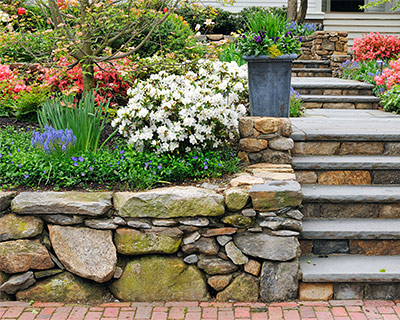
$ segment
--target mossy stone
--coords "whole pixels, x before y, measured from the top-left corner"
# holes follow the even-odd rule
[[[8,214],[0,218],[0,225],[2,226],[0,230],[0,241],[13,240],[28,238],[34,237],[42,233],[43,229],[43,223],[41,219],[35,217],[25,216],[18,216],[14,214]]]
[[[254,225],[254,219],[251,217],[246,217],[240,214],[233,214],[235,215],[230,215],[223,218],[222,221],[227,224],[231,225],[238,228],[248,228]]]
[[[68,272],[63,273],[39,282],[27,289],[16,293],[17,300],[28,301],[32,300],[46,302],[82,302],[103,301],[107,294],[106,287],[91,281],[83,279]]]
[[[255,278],[249,275],[245,274],[241,274],[235,278],[229,286],[224,290],[218,293],[216,297],[217,301],[257,301],[258,297],[259,289],[258,284]]]
[[[224,194],[225,196],[225,203],[228,209],[229,210],[233,212],[234,211],[238,211],[244,208],[246,205],[249,199],[249,194],[247,190],[238,188],[231,188],[226,190]]]
[[[202,301],[207,300],[208,296],[206,282],[201,272],[194,266],[190,266],[184,263],[182,259],[175,257],[151,256],[145,256],[136,258],[128,262],[121,277],[109,285],[114,296],[123,301],[164,301],[168,300],[193,301]]]
[[[147,231],[143,231],[127,228],[120,228],[115,231],[114,241],[118,252],[122,254],[129,255],[149,254],[156,253],[164,253],[169,254],[177,252],[182,241],[183,232],[176,228],[159,228],[155,227],[151,230]]]

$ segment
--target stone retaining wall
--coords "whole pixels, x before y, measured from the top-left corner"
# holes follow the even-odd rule
[[[260,117],[242,117],[239,121],[239,131],[240,135],[239,146],[239,157],[244,161],[248,163],[258,163],[262,162],[276,164],[290,164],[292,160],[291,151],[294,147],[294,141],[289,137],[292,133],[292,128],[290,119],[286,118]]]
[[[225,185],[210,185],[161,188],[143,192],[32,192],[0,192],[0,299],[75,302],[102,300],[141,301],[178,300],[257,301],[277,301],[297,298],[300,248],[297,236],[302,229],[302,215],[298,208],[302,199],[300,185],[296,182],[291,165],[264,164],[250,165]]]
[[[320,31],[316,31],[312,36],[304,37],[301,49],[302,53],[298,59],[301,60],[326,60],[330,61],[330,65],[334,76],[340,68],[340,64],[351,58],[348,51],[348,32]]]

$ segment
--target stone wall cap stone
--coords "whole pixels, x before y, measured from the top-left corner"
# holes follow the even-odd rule
[[[114,205],[120,216],[125,217],[142,217],[165,218],[182,217],[205,216],[219,216],[225,213],[224,204],[224,197],[214,191],[201,188],[191,187],[171,187],[169,188],[162,188],[141,192],[134,193],[130,192],[118,192],[114,194]]]
[[[73,191],[69,192],[55,192],[47,191],[45,192],[22,192],[13,199],[11,203],[12,210],[16,213],[21,214],[67,214],[82,215],[97,216],[105,214],[110,209],[112,205],[111,201],[112,197],[112,193],[108,192],[77,192]]]

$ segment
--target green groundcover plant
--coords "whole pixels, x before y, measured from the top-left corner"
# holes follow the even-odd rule
[[[225,174],[230,174],[238,171],[240,162],[233,150],[227,148],[215,151],[194,151],[183,154],[177,153],[172,153],[161,155],[150,152],[138,152],[121,141],[115,140],[112,146],[102,148],[96,153],[91,151],[83,152],[59,152],[44,153],[43,149],[35,147],[31,142],[33,135],[31,129],[16,129],[12,127],[6,127],[0,130],[0,184],[4,190],[22,186],[36,187],[49,185],[56,190],[61,187],[72,188],[95,188],[100,186],[101,188],[129,190],[138,189],[146,189],[161,183],[181,182],[187,179],[193,180],[219,177]]]

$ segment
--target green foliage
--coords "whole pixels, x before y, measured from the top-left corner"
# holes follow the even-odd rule
[[[203,33],[209,33],[229,35],[233,32],[235,33],[239,31],[246,31],[247,27],[246,22],[246,16],[260,9],[262,7],[251,7],[243,9],[240,13],[233,13],[222,9],[209,6],[195,5],[184,5],[177,10],[177,13],[183,17],[189,24],[194,31],[197,25],[201,25],[199,31]],[[283,7],[272,7],[270,8],[262,8],[264,11],[284,16],[286,16],[286,9]],[[206,26],[205,23],[207,19],[211,19],[214,23],[211,28]]]
[[[246,62],[238,50],[237,46],[235,42],[229,42],[231,43],[227,44],[222,52],[219,57],[220,60],[224,62],[231,62],[235,61],[239,66],[246,64]]]
[[[392,112],[396,114],[400,114],[400,85],[395,85],[390,89],[385,92],[381,95],[381,103],[383,107],[384,110],[388,112]]]
[[[157,27],[149,39],[137,53],[142,57],[150,57],[159,52],[166,53],[177,52],[191,58],[197,54],[203,54],[203,49],[198,45],[193,32],[189,25],[182,18],[175,14],[171,14],[164,23]],[[133,44],[136,45],[140,44],[141,39],[139,39]]]
[[[291,88],[292,93],[290,97],[290,103],[289,116],[292,117],[299,117],[303,116],[305,111],[304,104],[300,97],[300,95]]]
[[[11,115],[19,119],[30,120],[36,121],[37,117],[37,112],[46,100],[50,93],[50,89],[46,87],[42,86],[33,86],[31,91],[20,91],[18,99],[10,101],[9,106]]]
[[[400,1],[398,0],[378,0],[374,2],[370,2],[365,5],[360,7],[360,9],[364,9],[376,6],[379,6],[386,3],[391,2],[395,5],[390,9],[393,11],[395,11],[399,9],[400,7]]]
[[[120,189],[146,189],[163,182],[182,181],[186,179],[199,179],[220,177],[224,174],[229,174],[239,171],[239,158],[229,150],[194,152],[183,154],[171,154],[161,155],[145,152],[137,152],[131,146],[127,146],[123,143],[118,144],[111,148],[104,148],[95,153],[90,151],[84,152],[77,152],[70,157],[47,157],[33,147],[30,142],[33,133],[8,127],[0,130],[0,185],[5,189],[20,186],[36,187],[42,185],[48,185],[56,187],[73,187],[96,188],[96,186]]]
[[[101,133],[104,127],[108,117],[108,111],[109,101],[102,100],[98,103],[95,103],[96,91],[88,92],[80,101],[75,101],[74,96],[63,96],[59,98],[48,99],[43,105],[43,107],[38,113],[38,117],[39,123],[42,129],[47,125],[52,127],[57,130],[71,129],[77,139],[75,149],[78,151],[91,151],[96,152],[98,148]]]

